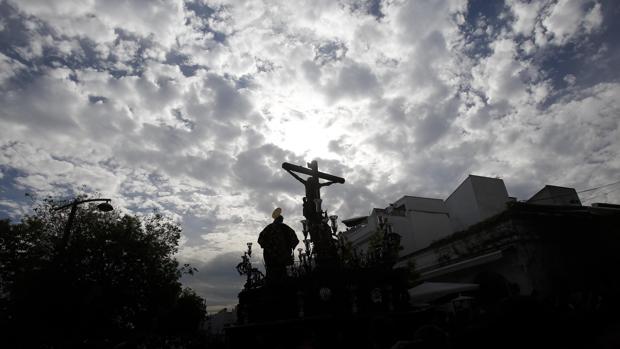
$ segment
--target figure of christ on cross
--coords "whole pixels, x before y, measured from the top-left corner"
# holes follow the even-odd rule
[[[346,182],[343,178],[324,173],[318,171],[318,164],[315,160],[308,164],[309,169],[299,166],[293,165],[289,163],[283,163],[282,167],[305,186],[304,209],[304,215],[311,223],[317,223],[321,218],[321,209],[320,202],[316,201],[320,199],[320,188],[326,186],[336,183],[342,183]],[[307,179],[303,179],[294,172],[297,172],[309,175]],[[319,178],[328,180],[328,182],[320,183]]]
[[[336,183],[345,183],[344,178],[339,177],[318,171],[318,165],[316,161],[312,161],[306,168],[288,163],[283,163],[281,167],[291,174],[297,180],[304,184],[306,196],[303,199],[303,214],[309,223],[309,228],[311,239],[315,245],[318,259],[329,259],[335,251],[331,237],[331,232],[327,224],[322,221],[322,213],[320,197],[320,188],[326,186]],[[306,179],[302,179],[296,172],[303,174],[310,175]],[[328,181],[321,183],[319,179],[324,179]]]

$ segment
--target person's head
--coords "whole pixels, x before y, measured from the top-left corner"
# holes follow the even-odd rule
[[[275,223],[281,223],[283,220],[283,216],[281,215],[282,211],[282,209],[278,207],[278,208],[275,209],[272,214],[272,218],[273,218]]]

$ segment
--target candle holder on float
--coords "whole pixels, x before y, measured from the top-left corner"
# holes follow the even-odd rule
[[[242,260],[236,267],[236,269],[240,275],[246,275],[246,282],[244,286],[245,289],[250,289],[255,288],[261,286],[264,282],[264,274],[258,269],[253,267],[251,262],[252,248],[253,243],[251,242],[246,243],[248,250],[241,256]]]
[[[388,221],[387,217],[381,216],[377,216],[378,233],[382,235],[382,241],[381,245],[377,247],[374,258],[378,259],[382,263],[393,265],[398,258],[398,252],[399,254],[401,236],[393,231],[392,225]]]
[[[329,217],[330,227],[332,232],[332,236],[336,241],[336,248],[340,257],[342,258],[344,256],[345,252],[345,248],[344,237],[342,233],[343,232],[338,233],[338,225],[337,221],[338,217],[337,215],[330,215]]]
[[[309,259],[311,260],[312,259],[312,255],[311,240],[306,238],[306,239],[303,240],[305,247],[305,253],[308,258]]]

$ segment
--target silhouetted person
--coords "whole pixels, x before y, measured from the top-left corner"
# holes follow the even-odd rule
[[[276,208],[272,214],[273,222],[265,227],[259,235],[258,242],[263,249],[263,255],[265,260],[267,279],[271,281],[283,279],[286,275],[286,267],[293,264],[293,258],[292,251],[299,241],[293,229],[283,223],[283,217],[280,208]]]

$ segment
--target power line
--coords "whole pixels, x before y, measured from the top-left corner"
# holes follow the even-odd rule
[[[597,194],[588,198],[583,201],[586,202],[598,197],[605,195],[605,196],[609,194],[617,191],[620,190],[620,188],[616,188],[616,189],[611,190],[601,194]]]
[[[602,185],[598,187],[593,188],[580,191],[576,192],[578,193],[581,193],[595,190],[609,186],[614,185],[620,183],[620,181],[616,181],[616,182],[611,183],[603,185]]]

